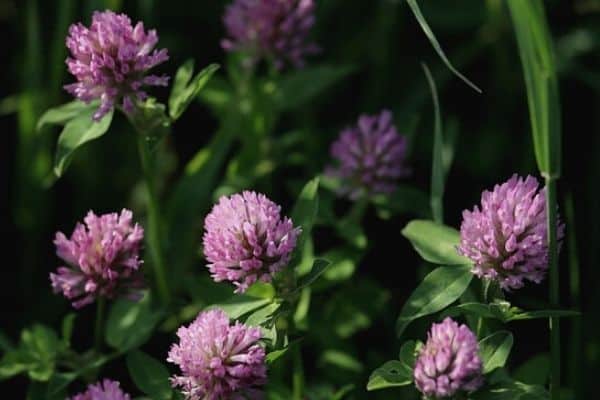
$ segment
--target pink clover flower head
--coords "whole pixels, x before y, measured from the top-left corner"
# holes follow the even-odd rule
[[[148,95],[142,88],[146,86],[167,86],[169,78],[165,76],[150,75],[146,73],[152,68],[168,59],[167,49],[153,50],[159,40],[155,30],[145,31],[143,23],[139,22],[133,27],[129,17],[124,14],[117,14],[111,11],[94,12],[91,25],[89,28],[80,23],[71,25],[66,41],[66,45],[72,55],[66,59],[69,72],[77,79],[76,83],[65,85],[65,89],[76,98],[87,103],[98,98],[101,104],[92,118],[98,121],[120,101],[124,111],[130,113],[134,111],[134,105],[137,100],[144,100]]]
[[[255,281],[270,282],[273,276],[289,262],[301,229],[294,227],[291,218],[281,217],[281,207],[270,200],[263,194],[250,191],[240,193],[221,197],[206,218],[204,225],[205,232],[203,239],[204,254],[209,263],[208,268],[215,282],[230,281],[236,286],[235,293],[243,293]]]
[[[171,380],[172,386],[180,388],[186,399],[189,400],[264,399],[260,386],[266,383],[267,378],[265,360],[265,350],[258,342],[262,336],[260,327],[250,327],[238,322],[231,324],[226,314],[219,308],[200,313],[188,327],[180,327],[177,332],[179,343],[173,345],[169,352],[167,361],[178,365],[182,374],[173,376]]]
[[[327,175],[342,179],[341,195],[346,195],[354,200],[369,194],[392,193],[396,188],[397,179],[408,175],[410,171],[405,165],[407,142],[405,136],[398,134],[392,120],[392,112],[384,110],[377,115],[360,115],[357,125],[344,129],[337,140],[331,145],[330,154],[336,162],[337,166],[329,166],[326,170]]]
[[[113,298],[121,296],[138,301],[142,296],[142,290],[145,286],[142,273],[140,269],[142,262],[139,257],[139,250],[143,241],[143,229],[137,224],[132,224],[132,211],[123,209],[120,214],[112,213],[97,216],[91,210],[84,219],[84,223],[77,224],[70,238],[57,231],[54,242],[57,254],[66,264],[50,275],[51,284],[55,293],[62,293],[66,298],[73,300],[72,304],[76,309],[93,302],[97,297]]]
[[[71,400],[129,400],[131,399],[130,395],[122,391],[118,382],[107,379],[102,380],[104,381],[89,385],[86,391],[72,397]]]
[[[545,188],[539,190],[539,183],[534,177],[528,176],[524,179],[515,174],[507,181],[494,187],[493,191],[483,191],[481,198],[481,207],[475,206],[472,211],[464,210],[461,228],[461,240],[457,251],[474,262],[473,272],[479,277],[497,282],[505,290],[523,288],[525,280],[540,283],[543,279],[548,268],[548,257]],[[564,237],[564,225],[559,220],[557,228],[557,237],[559,241]]]
[[[460,325],[448,317],[443,322],[432,325],[426,344],[419,350],[413,373],[417,389],[426,396],[436,398],[445,398],[454,396],[459,391],[471,392],[479,388],[483,383],[482,371],[483,365],[479,355],[479,346],[475,334],[465,325]]]
[[[226,38],[222,40],[221,45],[227,51],[234,51],[241,50],[250,53],[254,62],[261,58],[269,58],[274,61],[276,68],[281,69],[288,63],[297,68],[304,66],[306,56],[317,53],[319,49],[316,45],[308,41],[308,36],[315,22],[315,5],[313,0],[235,0],[226,9],[223,20],[227,33]]]

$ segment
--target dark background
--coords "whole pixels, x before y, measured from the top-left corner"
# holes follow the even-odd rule
[[[355,122],[359,113],[392,109],[399,130],[409,135],[411,146],[409,161],[414,174],[404,182],[428,191],[430,176],[433,110],[420,62],[428,63],[438,84],[444,127],[456,133],[454,161],[447,180],[444,203],[446,224],[459,227],[462,211],[478,202],[481,191],[507,179],[512,173],[537,175],[522,72],[511,22],[502,0],[421,1],[423,13],[455,66],[484,90],[479,95],[446,70],[404,2],[387,0],[360,1],[330,0],[317,2],[317,24],[313,36],[323,51],[308,62],[355,66],[356,71],[303,109],[284,115],[276,130],[280,133],[300,126],[314,135],[313,163],[302,169],[278,171],[272,178],[276,183],[291,179],[307,179],[321,170],[328,161],[327,148],[342,127]],[[225,60],[218,42],[224,34],[221,19],[225,1],[78,1],[68,15],[56,15],[60,1],[0,0],[1,35],[4,39],[0,83],[0,128],[4,141],[1,149],[3,266],[0,311],[0,330],[16,342],[21,329],[38,320],[56,328],[70,307],[62,297],[51,294],[48,273],[58,266],[52,241],[55,230],[69,231],[89,208],[102,213],[128,206],[135,209],[140,185],[135,139],[121,118],[107,135],[78,153],[65,177],[47,188],[56,131],[34,132],[35,121],[44,109],[70,100],[60,86],[73,80],[65,74],[65,22],[83,21],[87,24],[92,10],[116,7],[159,31],[161,47],[168,47],[171,59],[158,69],[172,76],[178,66],[191,56],[199,66]],[[594,380],[600,369],[599,277],[600,249],[596,242],[600,234],[600,112],[599,89],[600,3],[592,0],[545,1],[559,66],[563,124],[563,172],[559,185],[560,214],[564,222],[567,196],[573,199],[575,219],[569,223],[561,254],[561,301],[564,308],[579,307],[584,314],[578,322],[564,320],[563,333],[564,384],[577,389],[576,398],[593,398]],[[319,362],[318,346],[304,345],[308,379],[357,384],[360,399],[369,374],[380,362],[396,356],[400,343],[394,338],[393,325],[403,303],[417,283],[419,258],[399,231],[413,217],[405,214],[384,222],[369,210],[364,221],[370,247],[347,289],[372,282],[385,297],[383,306],[372,312],[370,325],[347,339],[354,355],[364,364],[359,371],[339,373]],[[205,106],[195,102],[177,124],[168,140],[171,156],[166,161],[167,186],[176,180],[188,160],[209,140],[219,124]],[[516,338],[510,364],[515,367],[536,353],[548,351],[548,331],[544,320],[513,323],[510,327]],[[525,308],[542,307],[548,291],[547,280],[539,286],[530,285],[507,298]],[[94,310],[84,308],[77,320],[75,340],[84,346],[89,343]],[[165,334],[146,346],[157,358],[165,352],[172,338]],[[406,336],[423,339],[428,321],[413,324]],[[289,210],[294,199],[284,191],[270,195]],[[571,289],[573,256],[581,274],[579,287]],[[329,231],[317,230],[318,243],[328,243]],[[111,367],[118,376],[127,374],[122,362]],[[24,378],[7,383],[12,389],[25,387]],[[163,102],[168,92],[152,91]],[[578,252],[566,242],[571,236]],[[340,201],[335,205],[343,210],[348,205]]]

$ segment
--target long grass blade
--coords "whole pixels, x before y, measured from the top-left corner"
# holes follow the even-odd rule
[[[442,128],[441,115],[437,91],[435,83],[430,71],[426,64],[422,62],[422,66],[428,83],[430,88],[434,109],[434,139],[432,157],[432,166],[431,185],[430,202],[434,221],[438,223],[443,223],[443,197],[445,176],[444,169],[444,155],[443,151],[444,147],[442,132]]]
[[[516,35],[527,91],[527,95],[536,159],[540,170],[546,181],[546,199],[548,238],[548,260],[550,272],[550,303],[555,307],[559,307],[559,283],[557,233],[557,182],[561,168],[560,107],[557,76],[551,38],[541,0],[507,0]],[[558,318],[550,318],[551,354],[551,375],[550,384],[551,400],[560,399],[561,367],[560,342],[560,330]]]
[[[560,177],[561,161],[561,141],[560,137],[561,119],[558,85],[552,41],[546,20],[543,4],[540,0],[523,1],[519,0],[507,0],[515,31],[519,49],[527,91],[528,102],[535,152],[538,166],[543,175],[548,175],[556,178]]]
[[[483,93],[481,89],[456,69],[447,57],[442,48],[428,24],[420,9],[416,0],[406,0],[420,26],[432,45],[439,56],[448,68],[453,73],[470,87],[479,93]]]

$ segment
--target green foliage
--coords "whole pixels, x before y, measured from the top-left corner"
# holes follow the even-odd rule
[[[307,237],[309,237],[318,211],[319,198],[318,194],[319,182],[319,178],[317,177],[306,183],[298,197],[291,213],[291,218],[294,226],[301,226],[302,232],[297,243],[297,248],[302,249]]]
[[[154,400],[170,400],[173,396],[171,387],[169,381],[169,373],[166,367],[161,363],[152,357],[140,351],[133,351],[127,355],[126,360],[128,371],[139,390],[148,395]]]
[[[139,302],[133,302],[126,300],[118,300],[114,302],[108,314],[105,329],[105,334],[106,342],[112,347],[123,352],[136,348],[144,344],[150,337],[155,327],[163,316],[163,312],[152,309],[149,296],[147,295]]]
[[[295,71],[282,78],[278,84],[278,89],[276,105],[280,111],[285,111],[295,109],[309,102],[321,94],[324,90],[345,78],[354,71],[354,67],[344,66],[323,65],[305,68]]]
[[[66,123],[58,139],[54,165],[54,171],[57,177],[61,177],[68,166],[75,151],[84,144],[100,137],[107,132],[112,120],[113,115],[113,111],[108,112],[101,120],[97,122],[92,119],[95,109],[89,108],[85,108]]]
[[[188,60],[177,70],[169,99],[169,114],[172,120],[177,120],[183,113],[192,101],[198,96],[200,92],[207,84],[213,75],[219,68],[219,64],[212,64],[206,67],[202,70],[192,79],[194,67],[194,60]]]
[[[552,41],[547,24],[542,0],[523,1],[517,0],[509,0],[507,4],[512,18],[520,54],[526,86],[535,154],[540,171],[544,174],[555,177],[560,176],[561,164],[561,139],[560,135],[561,117],[558,84]]]
[[[480,354],[483,364],[483,373],[486,374],[497,368],[500,368],[504,366],[510,353],[513,343],[513,335],[507,331],[498,331],[484,338],[479,342],[480,350]]]
[[[456,69],[447,57],[422,13],[418,5],[417,0],[406,0],[421,28],[434,48],[438,55],[450,70],[454,74],[462,80],[469,86],[476,91],[480,93],[483,92],[479,88]]]
[[[434,135],[432,157],[431,186],[431,198],[430,202],[433,219],[437,224],[443,224],[443,197],[445,181],[445,175],[443,159],[443,143],[441,113],[435,82],[426,64],[422,64],[423,69],[429,85],[434,109]]]
[[[403,344],[400,350],[399,360],[392,360],[387,362],[373,372],[370,377],[367,386],[367,390],[371,391],[390,387],[401,386],[412,384],[413,380],[413,371],[417,355],[422,343],[413,341],[408,341]]]
[[[413,220],[407,224],[402,231],[402,235],[411,241],[411,244],[424,260],[436,264],[456,265],[461,264],[465,265],[470,263],[469,259],[458,254],[457,250],[460,240],[460,236],[459,232],[452,228],[426,220]]]
[[[398,187],[392,194],[386,195],[373,195],[370,200],[375,207],[380,218],[387,219],[395,215],[409,213],[421,218],[429,218],[431,215],[431,209],[428,205],[429,199],[427,194],[420,190],[407,185],[398,185]]]
[[[314,283],[331,265],[329,261],[321,259],[315,259],[312,267],[309,273],[305,276],[299,280],[296,290],[300,291],[304,288]]]
[[[232,296],[228,301],[221,303],[211,305],[209,309],[221,309],[227,314],[230,319],[235,320],[251,312],[261,308],[270,303],[270,299],[259,298],[242,294]]]
[[[396,333],[399,338],[410,322],[418,318],[438,312],[454,302],[461,297],[469,285],[473,276],[469,265],[457,265],[455,266],[443,266],[437,268],[427,275],[412,293],[405,303],[397,320],[396,325]]]
[[[47,125],[64,125],[72,119],[78,116],[83,112],[97,109],[99,105],[99,101],[93,101],[89,103],[85,103],[76,99],[75,101],[69,102],[54,108],[48,109],[39,119],[37,123],[37,129],[38,131],[42,129]]]
[[[23,330],[21,334],[21,341],[16,349],[6,352],[0,362],[0,379],[7,379],[12,377],[21,373],[27,373],[30,379],[37,381],[48,381],[51,377],[55,370],[58,355],[66,349],[65,345],[61,341],[53,330],[41,324],[35,324],[29,329]]]
[[[496,301],[489,304],[478,303],[474,302],[468,302],[454,306],[444,312],[448,315],[456,315],[461,313],[465,315],[470,315],[478,317],[496,319],[504,323],[513,321],[555,317],[575,317],[580,315],[580,312],[568,310],[550,310],[552,309],[533,311],[526,311],[514,306],[506,301]]]

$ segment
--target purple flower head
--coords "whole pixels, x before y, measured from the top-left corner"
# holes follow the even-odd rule
[[[522,288],[525,279],[539,284],[543,278],[548,267],[548,259],[545,188],[538,191],[539,183],[534,177],[528,176],[524,179],[515,174],[507,182],[495,186],[493,191],[483,191],[481,199],[481,209],[475,205],[473,211],[463,210],[463,220],[461,226],[461,241],[458,249],[459,253],[471,259],[474,263],[473,271],[478,277],[496,281],[505,290]],[[557,233],[559,242],[564,235],[564,225],[558,222]]]
[[[466,325],[460,325],[448,317],[443,322],[432,325],[426,344],[420,350],[414,368],[414,379],[417,389],[426,396],[437,398],[451,397],[459,391],[471,392],[479,388],[483,382],[482,372],[483,368],[482,362],[478,354],[479,348],[476,336]]]
[[[182,374],[171,378],[172,386],[181,388],[187,400],[263,399],[262,393],[258,387],[266,383],[265,349],[257,342],[261,339],[261,328],[247,326],[238,322],[232,325],[223,310],[216,309],[200,313],[188,327],[180,327],[177,333],[179,344],[174,344],[169,351],[167,361],[179,365]]]
[[[167,86],[168,76],[145,75],[150,69],[168,59],[167,49],[153,50],[158,41],[156,30],[145,31],[143,23],[139,21],[134,27],[126,14],[117,14],[111,11],[103,12],[94,12],[90,29],[79,23],[70,26],[66,44],[72,55],[66,61],[70,73],[76,77],[77,83],[65,85],[65,89],[75,97],[87,103],[100,98],[100,106],[93,116],[94,120],[99,120],[121,100],[124,111],[133,112],[135,100],[144,100],[148,95],[142,90],[142,86]]]
[[[71,400],[131,400],[130,396],[121,390],[119,382],[113,381],[105,378],[103,381],[95,384],[89,385],[87,390],[71,398]]]
[[[270,200],[264,195],[249,191],[245,191],[240,194],[222,197],[205,219],[203,243],[205,257],[209,262],[208,267],[215,282],[230,281],[237,287],[235,293],[242,293],[255,281],[271,282],[273,275],[284,267],[289,261],[301,229],[294,227],[291,219],[280,215],[281,207]]]
[[[315,21],[314,12],[315,6],[313,0],[236,0],[227,7],[223,20],[227,33],[227,38],[222,40],[221,45],[227,51],[244,50],[253,56],[253,61],[265,57],[272,58],[279,70],[287,63],[292,64],[296,68],[304,66],[304,57],[318,52],[318,47],[314,44],[308,42],[308,36]]]
[[[132,224],[132,212],[123,208],[121,214],[113,213],[96,216],[91,210],[85,218],[84,224],[78,223],[69,240],[62,232],[57,232],[54,241],[57,254],[68,265],[59,267],[56,273],[49,274],[55,294],[62,292],[65,297],[72,300],[74,308],[79,308],[92,302],[98,297],[113,298],[122,295],[133,300],[140,300],[144,286],[143,278],[140,268],[142,262],[139,258],[139,251],[143,238],[143,229],[137,224]]]
[[[336,167],[329,166],[326,171],[328,175],[342,179],[342,194],[347,195],[354,200],[366,194],[389,193],[394,191],[396,187],[395,181],[399,178],[408,175],[409,171],[405,166],[405,159],[407,147],[407,142],[405,136],[399,134],[393,124],[391,111],[384,110],[378,115],[361,115],[356,126],[347,128],[341,132],[338,140],[333,143],[330,150],[331,156],[338,162]]]

